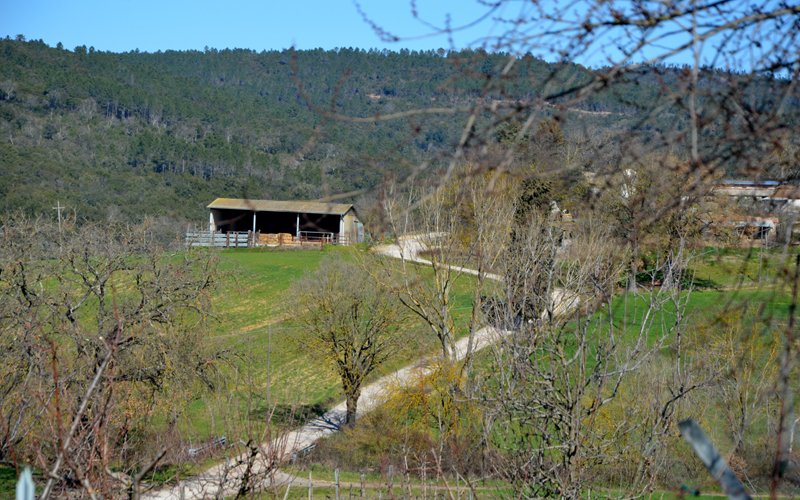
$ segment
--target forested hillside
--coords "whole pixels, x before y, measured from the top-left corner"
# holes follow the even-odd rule
[[[240,49],[149,53],[108,53],[81,46],[70,51],[20,39],[0,42],[0,210],[21,209],[32,214],[50,213],[57,199],[84,220],[136,220],[147,215],[202,222],[205,205],[216,196],[297,199],[314,199],[333,194],[369,190],[387,178],[405,178],[421,164],[429,165],[422,175],[432,172],[460,138],[468,109],[479,97],[507,105],[513,114],[513,103],[548,98],[542,114],[554,113],[559,103],[558,95],[589,80],[593,73],[579,65],[552,65],[529,56],[519,59],[508,78],[497,78],[509,56],[478,51],[394,52],[356,49],[258,52]],[[658,116],[638,117],[640,105],[650,107],[681,69],[650,68],[570,108],[580,118],[562,125],[568,141],[592,140],[613,142],[613,131],[637,127],[645,130],[680,129],[681,117],[662,109]],[[427,108],[464,109],[457,112],[415,114],[396,119],[357,122],[342,120],[340,116],[371,117]],[[614,158],[598,159],[596,150],[584,168],[599,168]]]

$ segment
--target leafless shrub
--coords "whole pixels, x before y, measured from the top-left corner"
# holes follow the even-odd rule
[[[460,185],[461,196],[469,192],[469,180],[486,175],[496,178],[508,173],[516,180],[561,181],[576,171],[589,179],[582,200],[569,200],[577,221],[613,224],[616,231],[601,238],[609,244],[608,279],[589,278],[599,262],[586,254],[565,260],[561,244],[566,232],[541,213],[528,234],[516,234],[508,244],[507,269],[501,294],[483,307],[491,323],[511,330],[494,354],[499,387],[488,386],[497,407],[491,423],[504,422],[510,461],[497,469],[517,485],[528,484],[533,494],[578,495],[592,464],[625,460],[610,451],[616,437],[637,435],[637,442],[618,440],[638,449],[633,475],[625,477],[632,491],[644,491],[656,482],[660,468],[676,466],[664,455],[675,413],[686,410],[680,402],[705,388],[734,398],[746,387],[752,389],[734,408],[739,415],[737,444],[757,405],[774,412],[768,428],[773,450],[771,492],[775,495],[787,466],[795,412],[796,335],[795,330],[797,271],[789,264],[773,285],[793,292],[788,318],[769,327],[783,348],[775,351],[777,372],[763,377],[736,374],[730,358],[707,370],[692,365],[686,351],[685,295],[679,292],[688,251],[699,241],[727,244],[724,220],[730,208],[707,197],[712,183],[724,176],[793,179],[796,138],[800,30],[797,23],[800,7],[785,2],[741,1],[522,3],[502,0],[479,4],[484,10],[474,21],[494,23],[491,33],[475,41],[473,55],[457,62],[467,76],[482,76],[481,94],[450,108],[417,110],[417,117],[439,112],[463,118],[463,130],[455,147],[439,158],[439,168],[419,167],[434,171],[437,186]],[[594,425],[632,378],[620,375],[647,372],[647,404],[640,403],[617,427],[599,436]],[[590,311],[609,311],[618,280],[629,283],[624,307],[645,304],[640,329],[589,321]],[[446,287],[440,286],[426,294],[433,331],[444,340],[442,355],[448,357],[447,342],[452,336],[447,317]],[[411,2],[410,11],[432,35],[453,36],[472,22],[458,26],[425,18],[425,4]],[[610,94],[620,96],[634,88],[647,89],[650,99],[631,99],[627,108],[595,111]],[[392,210],[393,222],[414,220],[415,211],[442,194],[433,188],[407,205],[407,212]],[[521,76],[514,70],[534,55],[557,61],[547,72]],[[373,21],[366,6],[359,11],[384,41],[402,41],[403,35]],[[427,231],[460,232],[453,213],[445,211]],[[555,314],[560,290],[582,300],[568,315]],[[619,114],[621,126],[608,128],[594,119],[602,113]],[[432,263],[437,283],[450,283],[448,266]],[[506,54],[503,63],[486,69],[487,51]],[[649,324],[668,306],[675,318],[664,325]],[[535,96],[524,99],[514,93],[521,84],[536,89]],[[394,191],[419,193],[418,176],[409,177],[407,188]],[[637,275],[652,274],[645,290],[637,288]],[[673,356],[656,360],[654,347],[668,348]],[[571,62],[595,63],[593,70],[582,71]],[[586,240],[569,248],[597,248]],[[371,117],[375,121],[401,118],[388,115]],[[330,118],[352,120],[321,109]],[[628,176],[629,187],[614,182]]]
[[[498,451],[493,466],[498,475],[508,480],[519,494],[537,496],[577,496],[594,482],[593,472],[618,456],[611,450],[627,437],[647,425],[664,429],[669,426],[669,413],[662,421],[637,419],[617,413],[608,421],[609,410],[636,373],[645,372],[661,349],[672,344],[682,325],[680,313],[684,303],[676,276],[669,275],[662,286],[641,296],[631,295],[624,298],[625,307],[637,308],[638,325],[626,324],[627,318],[615,319],[613,296],[624,271],[624,260],[606,232],[588,222],[575,228],[567,248],[563,248],[562,230],[549,214],[534,215],[518,230],[514,252],[506,260],[505,286],[489,321],[508,330],[491,352],[490,376],[479,392],[487,402],[485,426],[488,445]],[[668,306],[675,307],[677,316],[665,326],[655,319]],[[639,450],[638,459],[650,462],[658,444],[646,440],[652,448]],[[626,484],[634,489],[644,471],[632,470]]]
[[[58,228],[45,222],[16,216],[5,219],[0,240],[0,313],[2,317],[2,365],[10,376],[4,378],[0,407],[3,418],[2,459],[31,463],[48,473],[43,498],[71,488],[82,488],[88,496],[104,496],[128,487],[137,480],[140,470],[162,458],[165,452],[154,452],[151,429],[157,416],[164,416],[168,431],[180,411],[171,406],[203,383],[212,384],[217,357],[200,343],[205,318],[209,310],[208,291],[213,282],[213,258],[198,251],[169,256],[154,245],[146,227],[110,224],[78,226],[68,221]]]

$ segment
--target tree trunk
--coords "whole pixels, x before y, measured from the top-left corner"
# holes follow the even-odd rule
[[[360,396],[360,389],[348,393],[346,400],[346,413],[345,426],[350,427],[354,426],[356,421],[357,404]]]
[[[638,244],[635,238],[631,242],[631,253],[629,265],[630,265],[630,273],[628,287],[628,291],[635,293],[637,290],[638,256]]]

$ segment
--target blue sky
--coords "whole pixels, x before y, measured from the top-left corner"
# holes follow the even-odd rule
[[[138,49],[142,51],[241,48],[259,51],[295,47],[299,49],[349,47],[389,49],[393,50],[480,47],[490,37],[506,32],[515,26],[517,39],[525,46],[514,44],[500,47],[517,53],[529,51],[548,60],[560,59],[557,49],[569,47],[569,38],[554,38],[549,33],[564,28],[563,24],[535,21],[537,6],[553,11],[561,11],[579,25],[589,3],[580,1],[543,0],[538,3],[511,0],[469,29],[456,31],[450,39],[447,35],[428,36],[433,29],[411,16],[412,4],[417,6],[419,16],[433,25],[444,26],[449,16],[451,26],[457,27],[485,16],[490,9],[479,0],[406,0],[360,0],[361,8],[375,24],[403,39],[393,44],[382,39],[363,18],[353,0],[71,0],[0,0],[0,36],[24,35],[28,39],[42,39],[51,47],[61,42],[67,50],[82,45],[105,51],[121,52]],[[619,46],[632,43],[625,31],[598,32],[590,48],[570,52],[567,58],[589,66],[605,65],[622,57]],[[655,41],[653,45],[638,51],[626,62],[639,62],[683,43],[688,35],[686,20],[679,20],[653,32],[652,36],[675,30],[675,35]],[[702,62],[720,67],[741,69],[760,56],[743,52],[724,61],[714,60],[714,44],[723,38],[719,36],[704,45]],[[691,63],[691,53],[687,51],[668,58],[669,63]],[[774,24],[758,34],[769,46]],[[524,19],[523,23],[497,22],[499,16],[507,20]],[[737,0],[737,8],[748,9],[747,0]],[[492,51],[494,39],[485,46]],[[749,50],[754,46],[745,44],[742,48]]]
[[[363,19],[352,0],[230,0],[225,2],[205,0],[75,0],[0,0],[0,36],[15,36],[22,33],[27,39],[41,39],[53,47],[60,41],[68,50],[80,45],[93,46],[99,50],[119,52],[137,49],[145,51],[217,48],[281,49],[293,46],[304,49],[321,47],[327,49],[338,47],[434,49],[451,47],[445,36],[413,38],[399,43],[385,43]],[[390,28],[393,34],[405,37],[419,37],[431,31],[413,18],[409,1],[361,0],[362,9],[378,23]],[[469,0],[439,0],[431,2],[420,2],[420,14],[433,23],[444,24],[446,13],[452,13],[454,24],[479,17],[487,9]],[[454,43],[460,48],[492,29],[488,21],[470,31],[458,34]]]

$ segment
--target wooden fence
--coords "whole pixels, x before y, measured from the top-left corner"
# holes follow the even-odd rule
[[[341,245],[350,245],[350,238],[346,235],[341,235],[331,232],[307,231],[300,231],[298,240],[302,243],[332,244]]]
[[[323,232],[301,231],[298,239],[287,233],[273,234],[263,234],[259,232],[254,233],[250,231],[240,232],[227,232],[193,231],[189,230],[185,234],[185,243],[187,247],[243,248],[264,246],[320,247],[327,244],[342,245],[350,245],[350,239],[346,236],[340,236],[335,233]]]
[[[249,232],[225,232],[227,233],[204,231],[187,231],[185,237],[186,246],[199,247],[241,248],[246,248],[251,246],[251,237]]]

